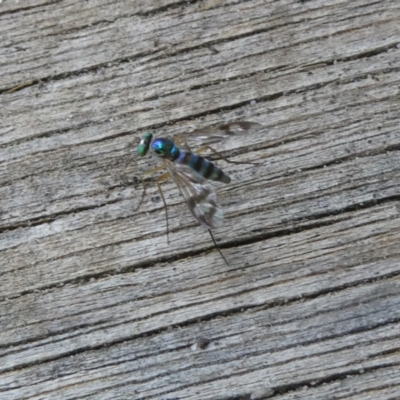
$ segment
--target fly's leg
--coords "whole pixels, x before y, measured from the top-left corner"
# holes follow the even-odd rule
[[[196,153],[200,153],[206,151],[204,150],[209,150],[216,155],[225,161],[225,162],[233,164],[243,164],[260,165],[260,163],[251,162],[247,162],[235,161],[230,160],[224,156],[219,152],[210,146],[206,145],[205,145],[196,150]],[[187,148],[190,148],[187,146],[186,144]]]
[[[198,147],[194,153],[199,154],[205,151],[205,150],[209,150],[220,158],[224,160],[225,162],[233,164],[245,164],[256,165],[260,165],[260,163],[250,162],[246,162],[234,161],[230,160],[224,156],[219,152],[210,146],[208,145],[204,145],[199,148]],[[181,146],[184,145],[186,149],[186,150],[191,152],[191,150],[188,144],[180,140],[176,140],[176,143],[180,143]]]
[[[164,195],[163,194],[160,183],[161,183],[165,180],[166,180],[169,175],[167,171],[158,177],[156,182],[158,189],[159,192],[163,202],[165,211],[166,218],[167,240],[167,244],[169,244],[169,228],[168,215],[167,206]],[[145,172],[142,177],[141,180],[143,188],[143,193],[140,201],[138,206],[136,207],[134,211],[137,211],[140,207],[144,199],[146,192],[146,188],[147,188],[145,184],[144,177],[145,175],[149,175],[159,171],[166,168],[162,165]]]
[[[142,184],[143,188],[143,190],[141,198],[137,207],[133,210],[134,212],[138,211],[144,200],[146,192],[147,187],[146,187],[144,179],[144,176],[152,174],[161,170],[164,169],[164,166],[159,166],[157,167],[152,169],[145,172],[142,176],[140,180]]]
[[[157,180],[156,182],[157,184],[158,190],[162,199],[164,205],[166,220],[167,240],[167,244],[169,244],[169,228],[168,215],[167,206],[160,183],[164,181],[168,178],[169,174],[170,173],[166,172],[160,176]]]
[[[228,267],[230,267],[230,266],[223,254],[220,248],[216,242],[214,237],[210,229],[208,229],[208,231],[210,235],[215,247],[221,256]]]

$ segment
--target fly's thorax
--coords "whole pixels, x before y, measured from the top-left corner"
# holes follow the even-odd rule
[[[175,146],[174,142],[168,139],[164,138],[156,138],[151,145],[152,150],[161,158],[165,158],[171,161],[174,161],[179,157],[180,153],[179,147]]]
[[[232,179],[226,174],[218,167],[209,160],[195,153],[190,152],[181,150],[179,157],[176,162],[187,165],[196,172],[204,178],[209,180],[222,182],[225,183],[229,183]]]
[[[149,149],[153,136],[151,133],[144,133],[141,138],[140,142],[137,148],[137,154],[140,156],[145,156],[147,153]]]

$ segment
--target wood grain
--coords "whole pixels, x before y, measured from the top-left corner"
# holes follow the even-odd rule
[[[28,2],[1,1],[0,6],[0,329],[0,399],[161,399],[239,400],[261,399],[400,399],[400,250],[400,94],[400,6],[395,0],[263,1],[109,1],[37,0]],[[146,177],[147,193],[140,207],[143,173],[158,165],[156,158],[136,156],[137,140],[144,131],[168,137],[197,128],[206,128],[236,119],[256,121],[264,126],[256,133],[223,141],[216,146],[225,158],[255,164],[230,164],[221,159],[216,161],[232,178],[232,183],[216,188],[225,216],[225,225],[213,233],[230,265],[225,265],[205,229],[195,222],[172,181],[161,184],[168,206],[170,232],[167,244],[164,209],[155,184],[156,175]]]

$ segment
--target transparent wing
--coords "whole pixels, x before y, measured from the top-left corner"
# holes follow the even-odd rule
[[[192,214],[199,223],[209,229],[218,228],[223,222],[223,212],[219,205],[213,188],[208,184],[206,182],[205,178],[195,172],[188,165],[174,163],[168,160],[164,160],[166,168],[178,187],[182,195]]]
[[[262,125],[256,122],[246,121],[235,121],[233,122],[213,127],[202,129],[197,129],[191,132],[184,133],[178,134],[174,136],[174,140],[179,141],[184,143],[189,140],[193,140],[200,143],[209,144],[218,142],[226,138],[231,137],[237,135],[243,135],[255,133],[261,129]]]

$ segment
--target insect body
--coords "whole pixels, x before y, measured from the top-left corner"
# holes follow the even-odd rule
[[[164,138],[153,139],[152,133],[144,133],[137,148],[138,155],[142,157],[146,155],[150,149],[162,160],[167,172],[158,179],[157,185],[165,207],[168,239],[168,217],[166,203],[159,183],[169,174],[177,185],[191,213],[199,223],[207,228],[215,245],[225,262],[229,265],[219,248],[210,230],[221,225],[223,221],[223,212],[217,201],[214,190],[208,181],[216,181],[228,184],[232,179],[218,167],[209,160],[193,152],[180,148],[171,140]],[[246,121],[238,121],[229,124],[225,124],[210,130],[198,130],[177,137],[184,143],[186,139],[195,139],[204,142],[213,143],[229,136],[257,131],[262,127],[259,123]],[[204,147],[218,154],[215,150],[208,146]],[[160,169],[156,168],[150,173]],[[144,189],[142,201],[145,193]],[[225,161],[236,163],[232,161]]]
[[[207,181],[215,181],[226,183],[231,181],[230,177],[209,160],[195,153],[179,148],[172,140],[161,138],[153,139],[152,133],[144,133],[136,150],[139,156],[145,156],[150,149],[162,160],[167,171],[177,185],[192,214],[198,222],[207,228],[212,229],[221,225],[223,221],[223,212],[217,201],[214,190]],[[227,137],[259,130],[261,125],[257,123],[248,121],[237,121],[232,123],[221,125],[215,128],[195,131],[178,136],[178,140],[193,139],[211,143]],[[159,185],[160,193],[166,206],[162,192]]]
[[[195,153],[178,148],[173,141],[163,138],[159,138],[152,140],[152,134],[145,133],[142,138],[137,150],[139,155],[144,156],[150,147],[153,152],[162,160],[169,174],[173,179],[177,185],[191,212],[197,221],[209,229],[215,228],[221,225],[223,220],[223,213],[217,202],[215,194],[212,188],[206,182],[206,180],[216,181],[227,183],[231,181],[230,177],[209,160]]]
[[[156,140],[152,143],[151,147],[154,152],[161,157],[175,163],[189,166],[194,171],[206,179],[225,183],[229,183],[231,180],[229,176],[225,174],[222,170],[207,159],[197,154],[187,151],[178,148],[171,140],[161,138]]]

